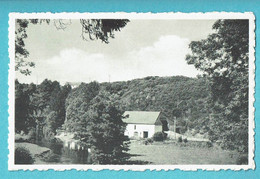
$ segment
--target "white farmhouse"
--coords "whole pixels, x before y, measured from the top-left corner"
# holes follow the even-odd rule
[[[144,111],[127,111],[124,113],[125,119],[124,117],[123,122],[127,123],[125,134],[126,135],[131,138],[149,138],[153,136],[155,132],[161,132],[162,130],[162,124],[159,118],[160,116],[160,112]]]

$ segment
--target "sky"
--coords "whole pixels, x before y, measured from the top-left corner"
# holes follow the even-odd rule
[[[89,41],[84,41],[81,36],[81,26],[79,20],[72,20],[65,30],[57,30],[52,20],[50,24],[29,25],[27,32],[28,38],[25,39],[25,46],[29,53],[28,61],[35,62],[35,68],[31,69],[32,73],[29,77],[16,72],[16,77],[20,82],[27,83],[41,83],[44,79],[55,80],[63,84],[67,82],[88,82],[93,81],[104,82],[123,81],[150,76],[174,76],[179,75],[191,77],[195,77],[200,72],[195,69],[193,65],[188,65],[184,58],[190,51],[188,46],[191,41],[196,41],[207,38],[210,33],[213,33],[212,26],[216,20],[132,20],[119,32],[115,32],[115,39],[109,39],[108,45],[99,40]]]

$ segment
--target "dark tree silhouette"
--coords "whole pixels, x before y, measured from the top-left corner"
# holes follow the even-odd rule
[[[210,132],[212,139],[221,141],[224,148],[237,150],[243,152],[247,152],[248,148],[248,82],[249,38],[249,20],[219,20],[213,25],[213,29],[217,32],[208,36],[208,38],[204,40],[191,42],[189,46],[192,52],[192,55],[187,55],[186,59],[189,64],[193,64],[196,68],[204,72],[209,82],[209,87],[211,91],[211,99],[212,105],[208,111],[212,111],[210,115],[210,126],[211,132]]]

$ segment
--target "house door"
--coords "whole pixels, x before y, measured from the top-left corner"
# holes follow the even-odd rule
[[[137,138],[138,136],[138,132],[134,132],[134,137]]]
[[[143,131],[143,138],[148,138],[148,131]]]

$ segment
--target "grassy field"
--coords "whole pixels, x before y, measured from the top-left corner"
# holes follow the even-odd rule
[[[169,143],[157,142],[149,145],[145,145],[138,141],[132,140],[130,146],[130,150],[129,152],[132,156],[130,160],[137,164],[173,164],[171,165],[178,164],[236,164],[237,155],[228,151],[225,151],[215,147],[208,148],[204,148],[185,146],[179,146],[173,143]]]
[[[18,147],[22,147],[28,149],[32,155],[33,157],[49,151],[50,151],[50,149],[45,147],[42,147],[38,145],[30,143],[25,143],[27,142],[21,143],[17,143],[16,141],[15,145],[16,149]]]

